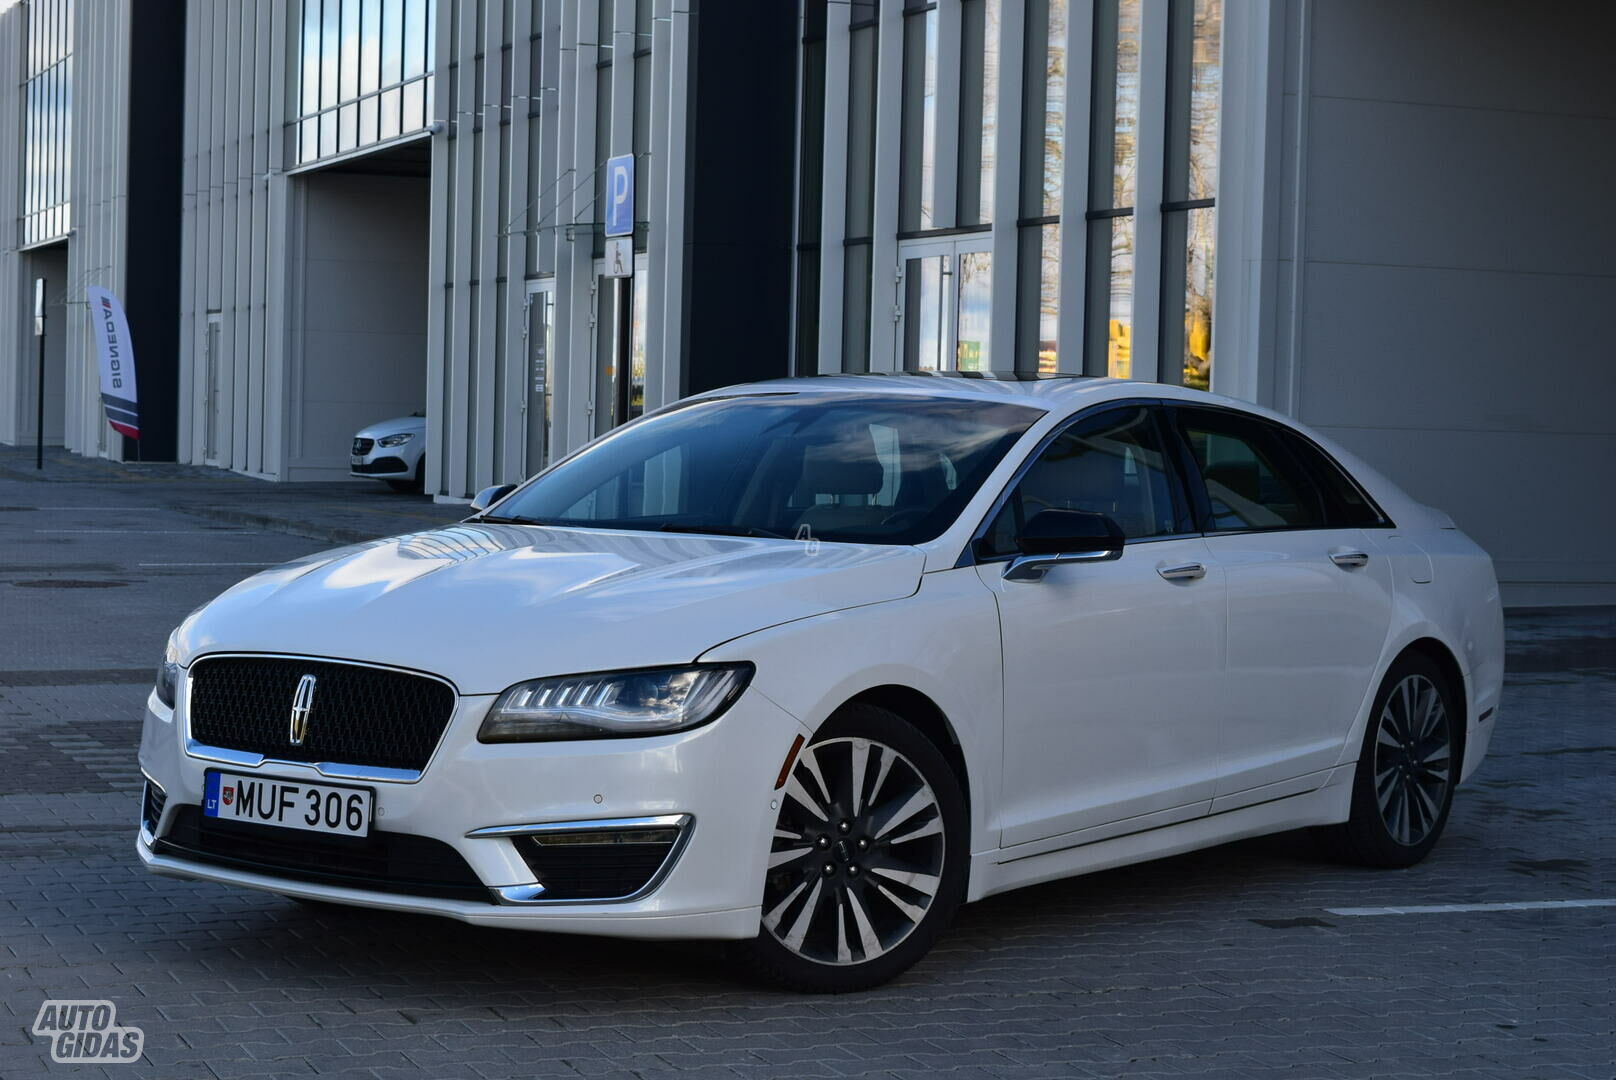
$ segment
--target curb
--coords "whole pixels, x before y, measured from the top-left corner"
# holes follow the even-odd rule
[[[454,524],[454,521],[435,521],[428,519],[412,522],[397,520],[379,523],[379,530],[361,529],[338,525],[329,525],[270,514],[203,504],[176,504],[172,508],[177,512],[222,523],[239,525],[341,545],[361,543],[387,536],[396,535]]]

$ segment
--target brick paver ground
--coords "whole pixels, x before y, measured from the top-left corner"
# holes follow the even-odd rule
[[[1616,907],[1358,917],[1331,914],[1338,907],[1616,898],[1616,612],[1512,616],[1509,681],[1491,757],[1458,796],[1447,835],[1430,860],[1408,872],[1370,872],[1319,861],[1298,837],[1273,838],[1025,890],[968,907],[938,950],[897,984],[845,998],[794,997],[737,983],[710,946],[641,944],[469,928],[449,921],[372,912],[316,911],[270,895],[146,876],[133,854],[139,712],[166,632],[182,615],[252,567],[297,556],[322,544],[176,511],[203,483],[256,496],[272,488],[203,474],[127,482],[99,467],[38,482],[0,458],[0,1078],[91,1076],[218,1077],[1038,1077],[1616,1077]],[[145,1059],[132,1066],[56,1066],[28,1030],[44,998],[107,998],[146,1035]],[[321,494],[304,491],[298,513],[317,521]]]

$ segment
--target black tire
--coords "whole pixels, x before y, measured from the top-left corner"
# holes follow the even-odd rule
[[[413,478],[408,480],[390,479],[386,481],[393,490],[402,493],[421,493],[424,489],[424,456],[418,463],[414,472]]]
[[[1458,693],[1435,662],[1420,653],[1406,653],[1393,663],[1377,693],[1366,729],[1353,784],[1351,814],[1347,822],[1318,831],[1328,853],[1343,861],[1380,868],[1405,868],[1420,862],[1436,845],[1448,818],[1462,760],[1463,717]],[[1440,705],[1440,717],[1430,718],[1425,712],[1427,687]],[[1404,722],[1403,713],[1412,714],[1412,722]],[[1421,731],[1429,720],[1430,731]]]
[[[835,714],[799,753],[790,782],[781,794],[770,863],[782,856],[788,860],[769,869],[764,887],[764,924],[757,938],[736,949],[743,967],[755,978],[791,990],[821,993],[851,992],[877,986],[901,974],[929,951],[964,901],[969,861],[968,814],[958,777],[934,744],[895,712],[874,705],[853,704]],[[822,795],[823,821],[802,801]],[[813,770],[826,777],[820,788]]]

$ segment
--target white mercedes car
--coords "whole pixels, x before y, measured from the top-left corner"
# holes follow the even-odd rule
[[[396,491],[421,491],[424,475],[424,456],[426,437],[426,422],[424,416],[414,414],[373,424],[355,433],[350,450],[350,475],[360,478],[382,480]]]
[[[731,939],[754,972],[791,987],[829,992],[872,986],[901,972],[929,950],[961,904],[1021,886],[1283,830],[1314,827],[1340,855],[1375,866],[1404,867],[1427,855],[1443,829],[1455,787],[1481,761],[1496,721],[1504,656],[1499,595],[1490,558],[1438,511],[1419,504],[1329,441],[1260,408],[1182,388],[1089,378],[949,378],[890,375],[771,381],[698,395],[615,430],[517,488],[485,491],[465,523],[322,553],[251,577],[190,616],[174,632],[147,707],[139,759],[147,780],[137,853],[150,870],[346,905],[432,913],[484,925],[631,937]]]

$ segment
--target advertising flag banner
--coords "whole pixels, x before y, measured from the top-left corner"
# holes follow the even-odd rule
[[[98,287],[86,287],[86,296],[93,325],[93,333],[99,354],[101,391],[106,419],[115,430],[132,439],[139,439],[139,418],[134,361],[127,321],[121,305],[111,293]]]

